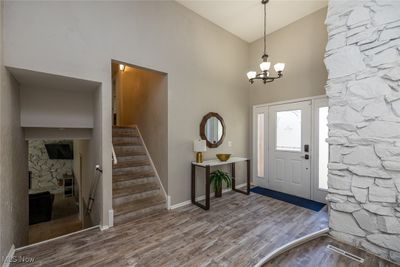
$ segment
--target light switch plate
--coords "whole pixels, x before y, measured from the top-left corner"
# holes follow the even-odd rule
[[[232,147],[232,141],[228,141],[228,147]]]

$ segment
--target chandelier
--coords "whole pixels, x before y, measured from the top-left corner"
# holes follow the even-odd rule
[[[274,65],[274,68],[277,74],[277,76],[270,76],[269,70],[272,62],[268,62],[268,55],[266,52],[266,4],[270,1],[268,0],[262,0],[261,2],[264,6],[264,52],[262,56],[262,62],[260,65],[261,73],[257,74],[257,72],[255,71],[250,71],[246,74],[251,84],[253,84],[254,80],[258,79],[263,81],[264,84],[274,81],[274,80],[282,77],[283,75],[283,71],[285,67],[285,63],[278,63]]]

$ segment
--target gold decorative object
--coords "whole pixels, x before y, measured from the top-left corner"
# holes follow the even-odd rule
[[[198,139],[200,140],[194,140],[193,143],[193,149],[195,153],[196,151],[196,163],[202,163],[203,161],[203,152],[207,151],[206,150],[206,141],[204,140]]]
[[[219,160],[224,162],[225,161],[229,160],[229,159],[231,155],[232,154],[216,154],[216,155]]]
[[[197,152],[196,155],[196,163],[203,163],[203,153],[201,152]]]

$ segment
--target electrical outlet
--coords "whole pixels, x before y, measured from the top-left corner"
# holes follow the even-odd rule
[[[228,147],[232,147],[232,141],[228,141]]]

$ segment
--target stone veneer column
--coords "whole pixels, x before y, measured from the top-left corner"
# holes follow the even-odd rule
[[[335,238],[354,245],[384,258],[400,263],[400,112],[400,0],[387,1],[379,0],[336,1],[330,0],[326,22],[329,39],[326,49],[325,63],[329,73],[326,91],[329,98],[329,136],[328,141],[330,145],[329,174],[329,219],[330,234]]]

